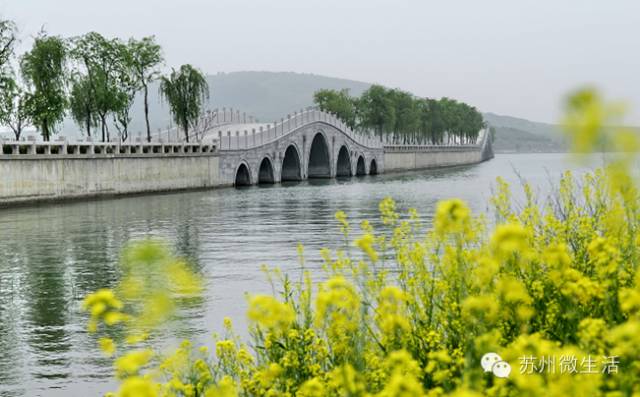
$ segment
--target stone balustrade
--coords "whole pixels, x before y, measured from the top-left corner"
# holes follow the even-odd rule
[[[210,155],[216,152],[216,145],[209,143],[191,143],[135,142],[128,143],[98,142],[68,142],[61,140],[49,142],[21,141],[0,141],[0,159],[43,157],[54,156],[86,156],[90,157],[101,156],[152,156],[201,155]]]
[[[310,107],[293,113],[284,118],[265,125],[261,125],[256,128],[241,130],[230,130],[218,129],[216,139],[220,150],[236,150],[249,149],[268,144],[279,139],[292,132],[309,124],[319,122],[329,124],[343,131],[348,138],[361,145],[370,148],[383,148],[383,142],[377,138],[372,137],[372,134],[365,134],[357,132],[348,127],[341,119],[334,115],[320,110],[316,108]]]
[[[233,124],[247,124],[258,123],[258,118],[236,109],[223,107],[222,110],[218,108],[206,111],[199,119],[194,128],[189,134],[190,140],[197,140],[204,133],[209,130],[217,128],[221,126]],[[184,133],[179,127],[175,126],[164,130],[159,129],[156,133],[152,133],[152,140],[167,139],[182,141],[184,140]]]
[[[488,129],[484,128],[479,133],[476,143],[472,143],[462,144],[458,143],[442,144],[401,144],[385,143],[383,146],[385,152],[435,152],[458,151],[471,151],[484,150],[488,143],[487,140],[489,138]]]

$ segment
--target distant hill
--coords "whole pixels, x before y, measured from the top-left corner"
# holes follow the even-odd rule
[[[566,151],[568,146],[565,141],[559,126],[552,124],[536,122],[510,116],[499,115],[492,113],[484,113],[483,116],[488,123],[495,128],[496,132],[494,144],[494,150],[497,152],[551,152]]]
[[[289,72],[246,72],[219,73],[207,76],[211,92],[211,98],[208,104],[209,109],[232,107],[256,117],[261,121],[270,122],[296,110],[313,104],[313,93],[321,88],[336,89],[349,89],[352,95],[357,96],[370,87],[370,83],[318,75]],[[494,146],[496,151],[535,151],[558,151],[566,148],[556,125],[540,123],[508,116],[503,116],[492,113],[484,113],[485,119],[496,128],[496,139]],[[164,129],[171,124],[167,106],[160,99],[157,83],[150,86],[150,122],[153,131]],[[133,106],[132,111],[133,119],[129,130],[134,135],[145,131],[141,97],[139,96]],[[63,124],[61,130],[66,136],[79,136],[82,130],[68,117]]]
[[[566,144],[547,137],[515,128],[507,127],[494,127],[496,130],[496,137],[493,146],[494,151],[499,152],[551,152],[566,151]]]

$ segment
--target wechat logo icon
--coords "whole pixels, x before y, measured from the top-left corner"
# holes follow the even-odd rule
[[[496,353],[491,352],[485,354],[481,359],[481,366],[485,372],[492,372],[496,377],[503,378],[507,378],[511,372],[511,368],[510,364],[505,361]]]

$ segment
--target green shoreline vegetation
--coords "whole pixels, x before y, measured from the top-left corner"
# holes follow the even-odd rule
[[[449,144],[454,142],[466,144],[476,142],[481,129],[486,126],[482,115],[476,108],[446,97],[438,100],[426,98],[418,98],[409,93],[396,89],[387,89],[379,85],[373,85],[358,97],[351,97],[348,90],[319,90],[314,95],[314,101],[321,109],[335,114],[353,129],[373,130],[375,135],[382,138],[386,137],[392,142],[398,144]]]
[[[83,307],[89,312],[89,332],[94,333],[103,354],[112,359],[119,388],[111,396],[458,396],[637,396],[640,392],[640,209],[637,185],[630,173],[640,145],[637,135],[629,131],[611,131],[605,127],[619,116],[617,108],[604,102],[595,91],[583,90],[573,94],[567,103],[566,130],[576,153],[592,152],[603,140],[618,148],[633,148],[603,167],[578,179],[566,172],[554,196],[541,203],[525,182],[525,204],[515,209],[508,184],[499,179],[497,192],[491,200],[495,220],[473,215],[463,200],[451,199],[438,203],[432,228],[425,229],[416,210],[399,211],[391,197],[383,200],[379,207],[383,227],[376,231],[368,221],[352,226],[344,212],[335,213],[337,224],[346,239],[343,247],[322,250],[324,281],[318,283],[304,267],[304,246],[297,246],[302,270],[301,275],[286,275],[276,269],[265,270],[274,295],[248,295],[249,340],[240,339],[228,318],[223,319],[224,333],[214,336],[212,349],[185,341],[170,355],[154,350],[150,338],[177,308],[202,295],[201,279],[182,261],[175,258],[161,243],[150,241],[134,243],[122,255],[122,279],[113,290],[101,290],[86,297]],[[510,373],[483,371],[481,358],[490,351],[512,365]]]

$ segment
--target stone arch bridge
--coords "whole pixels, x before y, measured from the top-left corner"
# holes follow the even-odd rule
[[[255,184],[305,180],[309,178],[326,178],[360,176],[384,172],[384,149],[381,141],[355,132],[333,115],[314,109],[307,109],[272,124],[245,123],[224,125],[217,129],[210,129],[203,134],[202,141],[214,143],[218,148],[219,156],[219,168],[221,183],[239,186]]]

